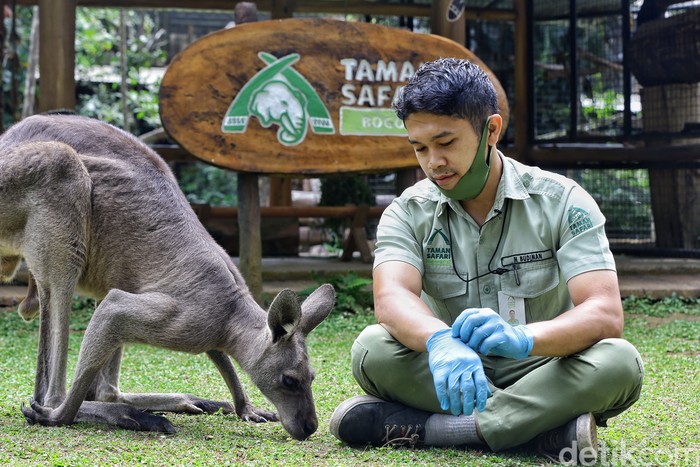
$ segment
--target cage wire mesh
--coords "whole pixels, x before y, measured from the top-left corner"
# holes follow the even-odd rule
[[[625,79],[623,61],[624,28],[622,23],[629,20],[620,4],[616,9],[610,10],[610,1],[600,0],[600,8],[595,8],[594,2],[587,2],[583,10],[540,19],[536,17],[533,25],[534,73],[535,141],[576,141],[580,142],[615,139],[631,135],[632,131],[624,126],[625,100]],[[632,116],[632,128],[640,131],[641,111],[637,86],[633,85],[628,110]],[[571,34],[572,24],[576,35]],[[536,2],[542,7],[545,2]],[[562,4],[553,0],[552,4]]]
[[[626,249],[648,248],[654,244],[655,238],[649,186],[649,177],[647,169],[570,169],[564,174],[576,181],[587,190],[596,201],[606,217],[606,233],[613,247],[621,250]]]
[[[650,24],[635,23],[627,39],[625,24],[630,18],[622,3],[605,0],[567,3],[578,9],[574,12],[562,10],[562,1],[537,1],[533,26],[534,124],[535,143],[604,143],[609,145],[674,146],[700,144],[700,48],[700,2],[692,2],[661,9],[646,17]],[[630,168],[610,168],[568,169],[565,174],[576,180],[595,197],[607,219],[606,229],[613,248],[619,251],[654,253],[648,247],[654,247],[660,253],[696,256],[700,254],[700,214],[696,206],[700,189],[700,172],[693,163],[661,162]],[[629,38],[633,54],[637,45],[639,57],[624,57],[625,43]],[[632,2],[632,18],[636,19],[643,1]],[[625,58],[632,63],[632,74],[625,74]],[[637,80],[637,76],[654,86],[644,86]],[[659,75],[669,76],[667,83]],[[661,27],[660,22],[670,23]]]

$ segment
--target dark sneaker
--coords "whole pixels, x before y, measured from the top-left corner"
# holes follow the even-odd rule
[[[425,438],[425,424],[431,413],[408,407],[398,403],[387,402],[373,396],[356,396],[345,401],[336,408],[330,420],[330,431],[336,438],[349,444],[363,445],[370,444],[375,446],[398,445],[413,445],[422,444]]]
[[[540,452],[554,461],[567,464],[573,464],[580,463],[586,465],[591,465],[596,462],[598,453],[597,444],[597,433],[595,419],[591,413],[586,413],[560,427],[537,436],[537,445]]]

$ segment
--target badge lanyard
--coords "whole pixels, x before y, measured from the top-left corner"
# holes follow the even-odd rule
[[[504,233],[510,199],[506,198],[504,202],[504,211],[497,210],[497,214],[499,217],[503,213],[503,221],[497,244],[487,265],[488,271],[471,279],[462,277],[458,272],[455,264],[453,248],[452,247],[453,241],[450,222],[450,208],[448,205],[447,214],[447,225],[450,238],[450,253],[453,269],[458,278],[465,283],[468,283],[490,274],[494,274],[501,275],[507,273],[510,269],[499,267],[495,269],[491,269],[492,262],[500,246]],[[517,279],[517,273],[514,265],[513,271],[515,272]],[[518,286],[519,284],[519,280],[517,280]]]

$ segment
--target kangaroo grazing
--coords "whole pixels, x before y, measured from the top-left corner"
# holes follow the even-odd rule
[[[7,280],[13,276],[23,256],[32,276],[27,297],[18,310],[26,320],[40,313],[39,345],[34,393],[30,404],[21,408],[29,423],[64,425],[79,421],[94,421],[131,429],[170,432],[176,431],[166,418],[149,412],[166,411],[192,413],[235,412],[242,419],[259,422],[278,420],[278,415],[253,406],[240,383],[229,355],[233,357],[277,410],[282,425],[293,438],[303,441],[316,431],[318,425],[311,387],[314,376],[305,345],[306,336],[330,313],[336,297],[332,285],[322,285],[301,304],[290,289],[278,293],[267,313],[255,302],[234,263],[199,222],[166,163],[158,155],[132,135],[100,121],[71,115],[43,115],[30,117],[11,127],[0,138],[0,275]],[[140,343],[193,353],[207,352],[233,395],[233,405],[185,394],[130,394],[119,391],[119,375],[123,346],[128,343]],[[84,334],[71,389],[66,393],[66,367],[71,299],[76,289],[100,301]]]

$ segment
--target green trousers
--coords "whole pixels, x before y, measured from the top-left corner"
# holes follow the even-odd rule
[[[518,360],[496,357],[482,357],[483,366],[493,392],[483,412],[474,412],[482,434],[489,447],[494,451],[510,448],[528,442],[539,434],[562,425],[583,413],[592,412],[599,425],[630,407],[640,397],[643,376],[643,366],[639,353],[630,343],[622,339],[605,339],[579,353],[564,358],[534,357]],[[364,391],[379,398],[435,413],[447,413],[440,408],[428,363],[428,354],[410,350],[397,341],[380,325],[371,325],[358,336],[352,348],[353,375]]]

